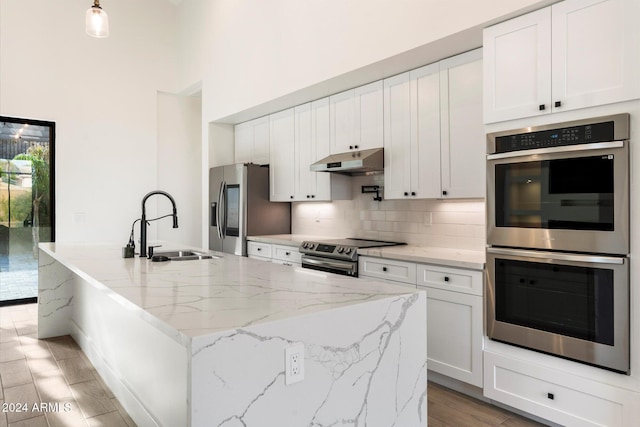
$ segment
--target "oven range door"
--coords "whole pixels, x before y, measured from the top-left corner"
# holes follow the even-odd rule
[[[627,374],[630,369],[629,265],[626,257],[586,255],[488,247],[487,252],[486,309],[487,336],[491,339],[539,351]]]
[[[315,256],[307,255],[302,255],[301,260],[302,267],[327,272],[356,277],[358,276],[357,262]]]
[[[489,245],[561,251],[599,253],[625,255],[629,253],[629,141],[613,141],[605,143],[599,143],[512,152],[489,155],[487,165],[487,237]]]

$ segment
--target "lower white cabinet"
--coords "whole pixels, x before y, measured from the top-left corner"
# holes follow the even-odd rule
[[[258,259],[268,261],[270,261],[272,256],[271,253],[272,245],[267,243],[248,241],[247,244],[247,254],[249,258]]]
[[[489,398],[565,426],[614,426],[626,427],[637,426],[640,419],[640,395],[636,393],[535,363],[501,354],[485,351],[484,360],[485,378],[484,395]]]
[[[279,264],[293,266],[301,266],[301,255],[298,249],[295,247],[283,245],[278,245],[274,244],[272,247],[272,257],[271,262]]]
[[[377,278],[426,290],[427,296],[427,346],[428,366],[430,370],[457,380],[483,388],[483,275],[481,271],[471,270],[373,257],[359,256],[359,276]]]
[[[427,287],[418,286],[418,289],[425,289],[427,293],[427,344],[428,366],[430,370],[481,388],[483,384],[483,326],[482,315],[483,309],[482,296],[479,296]]]
[[[249,258],[272,262],[284,265],[295,266],[301,266],[301,255],[297,247],[293,246],[273,244],[253,241],[249,241],[247,244],[247,253]]]
[[[359,262],[359,276],[369,277],[395,281],[416,286],[416,264],[414,263],[380,258],[372,257],[360,256],[358,260]]]

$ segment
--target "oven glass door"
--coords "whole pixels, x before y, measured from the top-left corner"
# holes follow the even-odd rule
[[[626,372],[628,368],[629,330],[629,299],[628,266],[625,257],[604,257],[496,248],[489,248],[487,261],[488,273],[488,297],[487,316],[488,334],[490,338]]]
[[[489,156],[487,174],[488,181],[487,194],[487,239],[489,245],[561,251],[625,255],[629,253],[629,154],[627,141],[567,147],[555,151],[541,150],[535,155],[524,151]]]
[[[584,267],[505,259],[497,259],[495,267],[496,320],[522,326],[608,345],[614,345],[614,302],[614,279],[613,270],[593,267]]]
[[[500,207],[496,212],[495,222],[497,227],[520,227],[531,228],[612,231],[614,227],[614,155],[605,155],[499,164],[495,168],[496,205]]]

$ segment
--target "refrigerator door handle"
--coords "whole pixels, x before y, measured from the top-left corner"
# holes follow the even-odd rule
[[[227,214],[226,216],[227,208],[227,199],[226,195],[227,187],[226,181],[222,181],[221,188],[220,196],[221,202],[219,206],[220,213],[220,217],[221,221],[219,222],[220,234],[222,239],[226,238],[226,232]]]
[[[211,202],[210,207],[210,225],[211,227],[215,227],[217,228],[217,202]]]
[[[222,205],[223,194],[225,186],[225,181],[221,182],[218,198],[216,213],[216,226],[218,237],[221,239],[223,239],[221,223],[220,218],[220,213]]]

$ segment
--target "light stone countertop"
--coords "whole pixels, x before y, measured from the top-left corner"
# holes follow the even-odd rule
[[[210,252],[220,255],[219,259],[184,261],[152,262],[138,257],[123,259],[120,245],[57,243],[41,243],[39,248],[71,271],[136,311],[147,321],[168,333],[173,330],[175,340],[185,343],[198,336],[355,305],[387,298],[396,295],[406,295],[414,292],[405,287],[367,279],[358,279],[300,268],[294,268],[233,255]],[[174,245],[164,242],[162,250],[185,249],[184,245]]]
[[[282,234],[280,235],[250,236],[246,237],[248,241],[254,241],[264,243],[298,247],[304,241],[314,241],[325,240],[338,239],[335,237],[324,237],[311,235],[291,234]]]
[[[360,255],[413,262],[431,264],[476,270],[483,270],[485,265],[486,255],[484,251],[477,251],[434,247],[410,245],[375,248],[361,249],[357,250]],[[282,235],[256,236],[248,236],[248,240],[266,243],[293,246],[298,246],[305,240],[327,240],[336,239],[333,237],[326,237],[290,234],[284,234]]]

